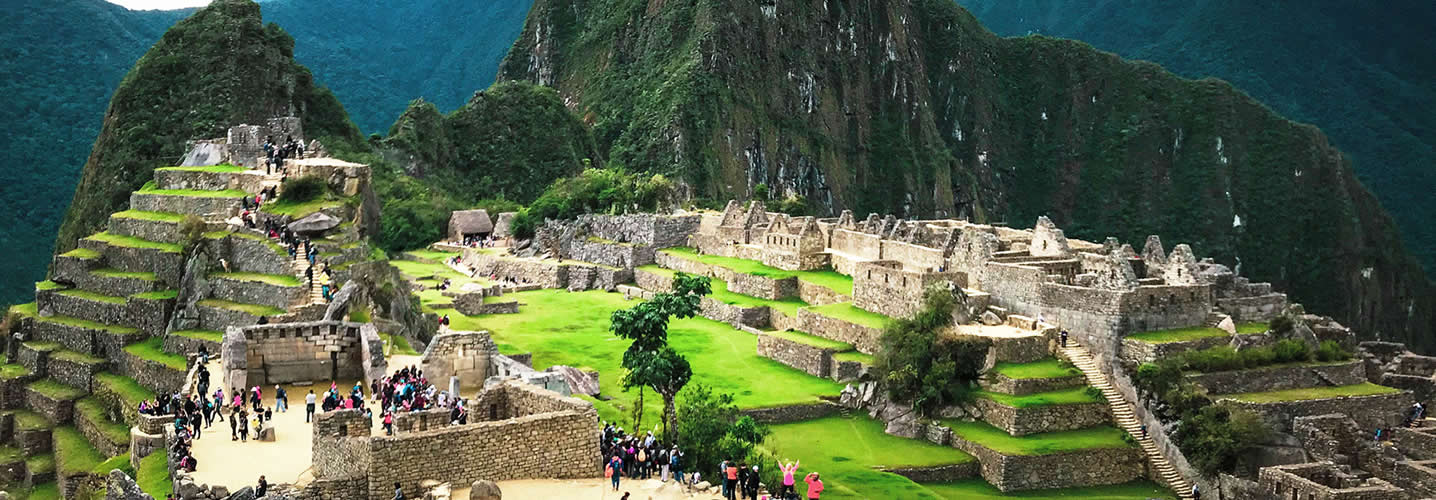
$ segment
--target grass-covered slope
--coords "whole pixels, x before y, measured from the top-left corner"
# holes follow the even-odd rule
[[[595,140],[610,162],[682,177],[699,197],[747,196],[761,182],[778,192],[804,194],[818,213],[880,211],[909,216],[957,216],[1022,225],[1048,214],[1071,235],[1099,241],[1109,234],[1134,242],[1154,233],[1233,265],[1240,257],[1245,275],[1274,283],[1314,311],[1334,315],[1346,325],[1432,347],[1433,302],[1429,281],[1401,244],[1390,218],[1355,177],[1346,158],[1315,128],[1288,121],[1223,81],[1181,79],[1151,63],[1126,61],[1082,43],[1043,37],[998,38],[949,0],[877,3],[845,0],[816,5],[718,0],[682,2],[538,0],[518,41],[500,69],[500,78],[552,85],[594,129]]]
[[[102,227],[109,213],[120,211],[131,193],[152,177],[152,169],[171,164],[182,155],[187,140],[223,136],[227,128],[238,123],[262,123],[270,117],[293,114],[302,118],[307,137],[335,137],[358,142],[358,130],[349,122],[343,108],[328,90],[316,85],[309,71],[293,60],[294,40],[276,25],[263,25],[259,5],[249,0],[218,0],[173,26],[130,70],[114,93],[55,245],[62,252],[74,247],[77,239]]]

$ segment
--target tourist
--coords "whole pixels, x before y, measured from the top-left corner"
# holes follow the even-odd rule
[[[382,423],[387,435],[392,436],[393,434],[393,412],[386,410],[383,416]]]
[[[1063,348],[1067,347],[1068,332],[1065,329],[1060,332],[1060,344]]]
[[[794,474],[799,468],[799,461],[795,461],[787,465],[780,465],[780,469],[783,474],[783,482],[780,494],[785,498],[791,495],[796,495]]]
[[[395,482],[394,485],[395,492],[394,496],[392,500],[404,500],[405,498],[401,486],[399,482]]]
[[[276,406],[281,413],[287,412],[287,392],[281,386],[277,385],[275,386],[276,398]]]
[[[214,410],[216,419],[220,421],[224,421],[223,415],[221,412],[224,400],[222,388],[217,388],[214,394]]]
[[[720,467],[720,477],[722,480],[722,496],[728,500],[735,500],[735,488],[738,477],[738,468],[734,463],[729,460],[724,460]]]
[[[746,490],[746,495],[748,498],[756,500],[760,484],[759,469],[758,465],[752,465],[752,471],[748,476],[747,481],[744,485],[744,489]]]
[[[260,475],[258,480],[258,484],[254,491],[255,498],[260,498],[264,497],[267,493],[269,486],[264,475]]]
[[[659,452],[656,458],[656,463],[661,464],[661,470],[660,481],[664,483],[669,479],[671,464],[669,456],[669,451],[666,447],[662,447]]]
[[[674,477],[681,483],[684,476],[682,463],[680,459],[681,453],[678,447],[675,445],[670,453],[670,464],[674,472]]]
[[[255,385],[252,390],[253,396],[253,406],[256,413],[262,410],[262,391],[259,385]]]
[[[229,420],[231,427],[231,431],[232,441],[238,441],[238,427],[237,427],[239,419],[232,415]]]
[[[807,498],[810,500],[816,500],[820,498],[820,495],[824,488],[822,481],[819,478],[819,474],[816,472],[812,472],[804,479],[808,486],[807,491]]]
[[[1143,423],[1141,426],[1142,439],[1147,439],[1148,435],[1148,427],[1146,423]]]
[[[1200,500],[1201,494],[1199,487],[1195,484],[1193,484],[1191,490],[1191,497],[1195,500]]]
[[[746,485],[750,472],[751,472],[746,463],[740,463],[738,467],[736,481],[734,487],[737,491],[736,496],[741,499],[746,498]]]
[[[241,442],[247,442],[249,426],[248,418],[248,414],[246,410],[240,408],[238,418],[238,434]]]
[[[201,343],[198,349],[198,355],[200,359],[200,362],[202,373],[207,373],[207,369],[204,368],[203,365],[208,363],[209,353],[205,344]],[[201,389],[200,392],[202,393],[207,392],[206,389]]]
[[[624,462],[619,456],[618,454],[615,454],[610,461],[605,471],[605,476],[611,479],[613,491],[617,491],[619,487],[620,479]]]

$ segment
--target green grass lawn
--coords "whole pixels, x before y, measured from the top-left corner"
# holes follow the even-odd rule
[[[772,433],[762,445],[782,461],[798,460],[800,464],[797,486],[801,498],[806,498],[806,485],[801,478],[810,472],[819,472],[824,482],[823,498],[869,498],[873,499],[942,498],[925,487],[904,477],[874,469],[875,466],[928,466],[971,462],[975,458],[955,448],[884,434],[882,422],[859,415],[848,418],[836,416],[794,423],[772,425]]]
[[[111,296],[86,290],[76,289],[57,291],[58,294],[85,300],[97,302],[101,302],[119,305],[124,305],[127,300],[123,297]]]
[[[36,282],[35,287],[36,291],[43,291],[54,290],[64,288],[64,285],[48,280]]]
[[[125,351],[140,358],[161,363],[170,368],[184,372],[187,368],[187,362],[186,357],[162,351],[162,337],[152,337],[146,340],[128,345],[124,347]]]
[[[408,255],[415,257],[432,261],[436,263],[442,264],[448,259],[462,255],[457,252],[447,252],[427,249],[425,250],[417,250],[405,252]]]
[[[27,469],[33,472],[50,472],[55,470],[55,456],[51,453],[44,453],[46,454],[37,455],[27,458],[26,463]]]
[[[77,388],[72,387],[51,379],[43,379],[31,383],[27,385],[27,389],[43,395],[51,399],[62,400],[76,400],[86,395],[85,391]]]
[[[8,380],[28,375],[31,373],[28,369],[21,365],[15,364],[4,364],[0,366],[0,379]]]
[[[11,464],[23,461],[23,453],[20,449],[6,446],[0,446],[0,464]]]
[[[143,300],[165,300],[176,299],[178,296],[178,290],[161,290],[155,291],[145,292],[133,295],[130,297]]]
[[[111,373],[100,373],[95,375],[94,381],[96,386],[96,392],[106,392],[115,394],[122,400],[126,416],[137,410],[140,403],[146,401],[155,399],[157,395],[131,378]]]
[[[865,354],[855,350],[851,351],[835,353],[833,357],[839,361],[852,361],[861,363],[870,366],[875,364],[875,358],[871,355]]]
[[[136,472],[136,482],[142,491],[157,499],[165,498],[169,494],[173,493],[173,488],[167,467],[167,461],[164,453],[152,453],[140,459]]]
[[[388,350],[390,355],[410,355],[415,356],[420,355],[409,343],[404,337],[392,335],[387,333],[379,333],[380,337],[384,340],[386,346],[393,346]]]
[[[171,332],[171,335],[177,335],[183,337],[219,343],[223,343],[223,332],[212,330],[184,330]]]
[[[99,464],[93,469],[92,473],[98,476],[103,477],[107,476],[111,470],[118,469],[134,478],[135,473],[133,469],[130,465],[130,453],[126,453],[111,458]]]
[[[262,212],[275,215],[287,215],[295,219],[300,219],[325,209],[342,207],[346,201],[321,197],[314,200],[302,202],[297,202],[281,199],[265,203],[261,208]]]
[[[32,430],[53,428],[53,424],[49,420],[37,413],[27,410],[13,410],[8,413],[14,414],[14,425],[16,430]]]
[[[133,210],[125,210],[127,211],[118,212],[111,214],[111,218],[120,218],[172,223],[179,223],[184,219],[184,215],[176,213]]]
[[[107,419],[105,405],[97,398],[93,396],[80,399],[75,404],[75,411],[83,415],[98,427],[110,442],[119,443],[128,443],[130,438],[130,431],[128,426],[122,423],[112,422]]]
[[[765,334],[771,336],[822,349],[829,349],[839,352],[851,351],[853,348],[852,344],[827,339],[801,332],[795,331],[766,331]]]
[[[286,312],[282,309],[264,305],[240,303],[221,299],[207,299],[198,301],[199,305],[203,306],[226,309],[234,311],[241,312],[256,316],[273,316],[280,315]]]
[[[1025,363],[998,363],[991,372],[1013,379],[1034,379],[1063,378],[1081,374],[1080,370],[1055,358],[1049,358],[1033,362]]]
[[[498,314],[471,318],[450,310],[451,327],[458,330],[489,330],[503,353],[533,352],[533,367],[542,370],[556,364],[599,370],[603,394],[615,399],[595,403],[606,420],[621,416],[620,408],[631,408],[637,391],[621,392],[621,356],[630,343],[614,336],[607,328],[612,311],[637,305],[638,301],[625,301],[620,294],[597,291],[571,292],[550,289],[507,294],[523,304],[519,314]],[[726,324],[696,317],[674,321],[670,328],[670,344],[690,361],[694,372],[693,383],[703,383],[725,392],[733,392],[736,404],[745,409],[814,402],[819,395],[836,395],[843,385],[829,380],[811,376],[771,360],[756,355],[756,336],[736,330]],[[661,411],[661,399],[650,392],[646,397],[645,422],[655,422]]]
[[[859,308],[848,302],[819,306],[807,307],[809,311],[825,316],[876,329],[883,329],[890,318],[880,314],[870,312]]]
[[[104,358],[94,356],[74,351],[66,350],[60,350],[52,354],[50,360],[61,360],[80,364],[93,365],[107,362]]]
[[[297,276],[291,275],[282,275],[266,274],[247,272],[218,272],[209,274],[213,277],[240,281],[255,282],[278,286],[291,287],[296,287],[301,285],[301,281]]]
[[[248,196],[245,191],[234,189],[216,191],[212,190],[178,189],[158,189],[148,185],[137,192],[142,194],[157,195],[190,197],[211,198],[242,198]]]
[[[227,164],[207,166],[185,166],[163,167],[155,170],[172,171],[207,172],[212,173],[235,173],[248,171],[252,170],[245,167]]]
[[[128,248],[149,249],[157,250],[168,253],[181,253],[182,249],[179,244],[172,243],[156,242],[130,236],[112,234],[107,232],[102,232],[87,237],[84,239],[104,242],[112,246]]]
[[[1382,386],[1368,382],[1364,382],[1360,384],[1330,387],[1330,386],[1262,392],[1222,395],[1221,398],[1230,398],[1247,402],[1264,403],[1349,397],[1367,396],[1400,393],[1399,389]]]
[[[984,391],[974,391],[974,396],[989,399],[1010,407],[1019,408],[1024,408],[1049,405],[1078,404],[1093,403],[1102,403],[1106,401],[1100,396],[1094,396],[1087,391],[1085,386],[1032,394],[1021,396],[1016,396],[1000,393]]]
[[[1077,430],[1040,433],[1017,437],[1011,436],[1004,431],[985,422],[968,422],[956,420],[942,420],[943,424],[951,428],[956,436],[987,447],[1000,453],[1011,455],[1041,455],[1096,448],[1116,448],[1135,447],[1123,439],[1125,432],[1115,427],[1103,426]]]
[[[34,303],[28,303],[14,306],[9,311],[28,317],[34,318],[39,321],[52,323],[75,327],[108,332],[114,334],[130,334],[138,332],[136,328],[114,325],[109,325],[93,321],[65,316],[39,317]]]
[[[1205,338],[1228,336],[1226,331],[1213,327],[1207,327],[1203,326],[1152,331],[1133,334],[1126,337],[1131,339],[1154,344],[1197,340]],[[1266,332],[1269,327],[1267,323],[1241,323],[1236,325],[1236,331],[1240,334],[1254,334]]]
[[[852,278],[829,269],[809,271],[789,271],[776,268],[753,260],[712,255],[699,255],[695,249],[687,247],[674,247],[661,250],[663,253],[693,261],[725,268],[739,273],[778,279],[793,277],[812,284],[825,287],[847,296],[852,296]]]
[[[444,264],[402,260],[392,260],[388,262],[409,279],[429,278],[436,275],[440,280],[446,278],[451,280],[451,284],[455,289],[469,283],[476,283],[486,286],[493,283],[485,278],[471,278],[450,268]],[[427,286],[437,286],[438,282],[436,281]]]
[[[102,255],[97,251],[86,248],[77,248],[75,249],[60,255],[63,257],[71,257],[86,260],[91,260],[100,258]]]
[[[37,351],[49,352],[61,349],[62,345],[57,342],[33,340],[31,341],[27,341],[22,343],[23,346],[32,350]]]
[[[1178,499],[1170,490],[1148,481],[1137,481],[1121,485],[1024,491],[1004,493],[981,479],[970,479],[961,481],[945,483],[927,483],[922,486],[945,498],[969,500],[1018,499],[1041,500],[1068,500],[1075,499],[1098,500],[1115,500]]]
[[[82,433],[73,426],[56,427],[52,432],[55,456],[59,473],[64,474],[89,472],[106,459],[86,439]]]
[[[157,281],[157,277],[155,273],[151,272],[134,272],[126,271],[110,268],[104,268],[90,271],[91,274],[100,277],[108,278],[131,279],[138,279],[146,281]]]
[[[780,300],[772,300],[754,297],[729,291],[726,282],[712,277],[711,282],[712,293],[709,297],[727,304],[748,308],[766,306],[790,316],[796,315],[798,309],[809,306],[807,303],[796,297],[791,297]]]

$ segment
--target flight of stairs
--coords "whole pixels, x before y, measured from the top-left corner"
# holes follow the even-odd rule
[[[1172,489],[1181,498],[1186,499],[1190,498],[1192,484],[1175,469],[1151,438],[1142,436],[1141,423],[1136,417],[1130,404],[1101,371],[1092,355],[1085,348],[1069,339],[1066,347],[1061,348],[1062,353],[1085,374],[1090,385],[1099,389],[1109,404],[1113,417],[1119,427],[1127,432],[1138,441],[1152,469],[1165,485]]]
[[[316,261],[313,274],[313,285],[309,288],[307,296],[309,304],[327,304],[328,302],[323,295],[323,285],[330,284],[330,280],[322,271],[322,264]],[[301,281],[303,286],[309,286],[309,282],[306,278],[305,272],[310,265],[306,257],[303,253],[304,247],[301,243],[291,264],[295,274]],[[337,290],[330,290],[331,294]]]

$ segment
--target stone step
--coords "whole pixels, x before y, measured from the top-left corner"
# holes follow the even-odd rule
[[[117,349],[145,335],[142,331],[134,327],[106,324],[67,316],[57,315],[46,317],[39,316],[34,309],[34,304],[28,304],[11,309],[31,322],[32,340],[58,342],[69,350],[103,357],[108,351]]]
[[[200,313],[200,323],[202,328],[221,331],[228,326],[248,326],[256,324],[260,318],[280,315],[286,312],[282,309],[266,305],[243,303],[220,299],[207,299],[196,302]]]
[[[134,272],[110,268],[100,268],[91,270],[73,280],[76,287],[82,289],[115,296],[125,296],[160,290],[168,287],[160,281],[155,273],[142,271]]]
[[[79,247],[101,254],[103,265],[94,267],[110,268],[126,272],[154,273],[157,279],[170,287],[177,286],[183,270],[183,261],[182,248],[177,244],[153,241],[131,236],[118,235],[106,232],[95,234],[80,240]]]
[[[255,304],[278,308],[287,308],[303,300],[306,293],[301,279],[288,275],[230,272],[210,273],[212,297],[239,303]]]
[[[86,390],[73,387],[62,383],[54,379],[47,378],[32,382],[25,386],[25,399],[27,407],[51,422],[57,424],[66,424],[72,420],[74,402],[86,395]]]
[[[236,190],[213,191],[205,190],[170,190],[151,189],[132,192],[130,199],[130,209],[139,211],[173,213],[198,216],[205,220],[222,221],[239,213],[242,209],[244,199],[249,194]]]
[[[106,324],[125,324],[129,318],[129,310],[128,299],[123,296],[117,296],[80,289],[64,289],[37,292],[37,301],[47,310],[57,315],[71,317]]]
[[[165,212],[154,212],[138,210],[128,210],[110,214],[107,232],[112,234],[135,237],[151,241],[171,243],[180,243],[183,239],[180,228],[185,216],[184,214]],[[206,231],[210,230],[206,224]]]
[[[169,190],[237,190],[252,194],[257,193],[265,187],[270,178],[263,168],[253,169],[237,166],[223,165],[199,167],[166,167],[155,169],[155,183],[159,188]]]

